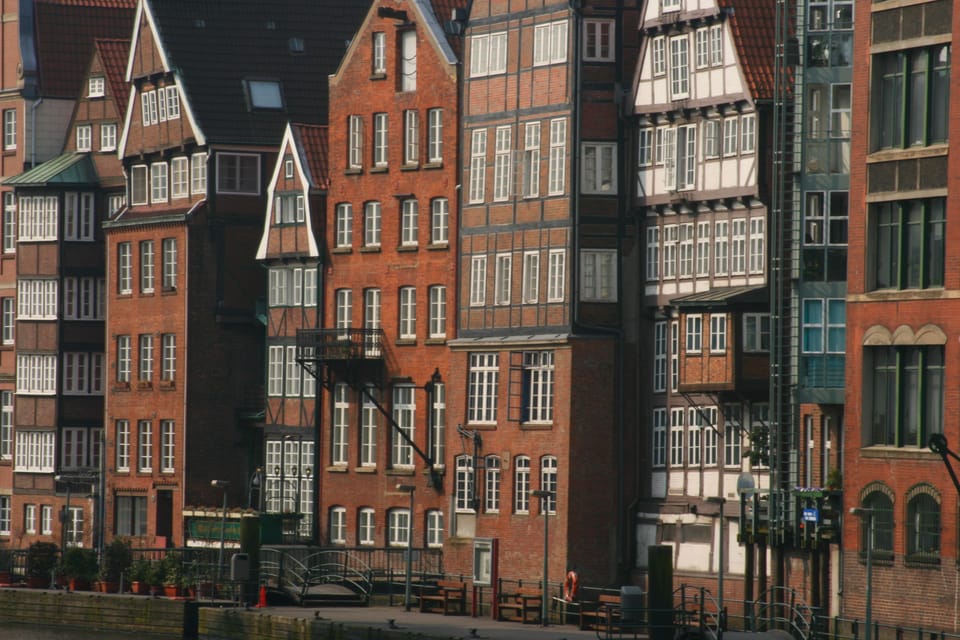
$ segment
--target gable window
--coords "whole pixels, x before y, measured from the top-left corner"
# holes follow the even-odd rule
[[[661,12],[664,13],[675,11],[679,11],[682,7],[682,0],[661,0]]]
[[[736,117],[730,117],[723,120],[723,156],[729,156],[736,155],[737,151],[737,142],[738,122]]]
[[[536,25],[534,35],[534,47],[533,64],[536,66],[566,62],[567,56],[567,21],[557,21],[551,23]]]
[[[615,143],[594,143],[582,143],[583,170],[582,174],[581,187],[584,193],[607,194],[615,194],[617,190],[617,177],[616,173],[617,165],[617,147]]]
[[[338,248],[349,248],[352,244],[352,223],[353,219],[352,204],[348,203],[341,203],[336,205],[335,224],[335,246]]]
[[[487,133],[486,129],[477,129],[472,132],[471,139],[470,180],[469,195],[468,199],[469,203],[480,203],[484,201],[485,189],[485,182]]]
[[[413,199],[407,199],[402,202],[401,211],[401,246],[406,247],[416,247],[418,238],[418,202]]]
[[[302,194],[283,194],[275,196],[274,202],[274,224],[290,224],[303,222],[305,219],[305,202]]]
[[[365,203],[364,210],[364,247],[379,247],[381,240],[381,203],[374,201]]]
[[[419,113],[415,110],[405,110],[404,115],[404,165],[416,165],[419,161]]]
[[[206,183],[207,183],[207,153],[198,153],[191,156],[191,191],[194,195],[205,194],[207,189]]]
[[[348,169],[360,169],[362,166],[363,152],[363,121],[362,116],[356,115],[351,115],[348,119],[348,145]]]
[[[176,83],[168,86],[165,89],[167,120],[174,120],[180,118],[180,106],[178,89]]]
[[[509,125],[496,128],[496,142],[494,168],[494,201],[503,201],[508,199],[511,193],[512,161],[512,129]]]
[[[150,168],[151,172],[151,202],[155,203],[168,201],[168,165],[164,162],[151,164]]]
[[[171,195],[173,199],[185,198],[189,196],[189,174],[188,159],[185,157],[176,157],[171,160]]]
[[[375,75],[386,75],[386,36],[385,32],[374,32],[372,38],[371,73]]]
[[[926,448],[930,434],[943,433],[944,393],[944,345],[927,346],[888,346],[864,348],[865,387],[863,391],[864,423],[871,427],[865,435],[865,445]]]
[[[373,162],[375,167],[381,168],[388,166],[388,114],[384,113],[377,113],[373,115],[374,133],[374,151]]]
[[[652,49],[652,72],[655,77],[665,75],[666,71],[665,36],[657,36],[653,38],[651,45]]]
[[[7,109],[3,111],[3,150],[13,150],[17,148],[17,113],[15,109]]]
[[[78,152],[89,152],[92,148],[92,126],[88,124],[86,125],[79,125],[76,129],[76,147]]]
[[[871,84],[871,104],[875,106],[876,116],[870,118],[872,127],[871,150],[929,145],[946,142],[948,134],[948,116],[950,88],[951,48],[948,44],[879,54],[872,56],[873,80]]]
[[[617,302],[617,289],[616,250],[582,250],[581,255],[581,300],[597,302]]]
[[[584,61],[613,61],[615,52],[614,20],[603,20],[585,19],[583,24],[584,32]]]
[[[100,141],[100,151],[104,152],[116,150],[117,125],[114,123],[105,123],[100,125],[101,140]]]
[[[499,370],[498,355],[494,353],[471,353],[469,359],[468,390],[468,422],[472,423],[495,424],[497,417],[497,399]]]
[[[695,31],[695,65],[697,69],[701,69],[707,67],[709,63],[709,30],[706,26]]]
[[[260,156],[256,154],[245,154],[220,152],[216,154],[217,162],[217,192],[250,195],[258,195],[260,191]]]
[[[141,105],[142,125],[147,126],[157,124],[159,120],[157,100],[157,93],[154,89],[141,94]]]
[[[442,163],[443,157],[443,110],[439,108],[428,109],[428,162],[432,164]]]
[[[400,79],[399,87],[400,91],[406,92],[415,91],[417,86],[417,35],[416,31],[411,29],[400,32]]]
[[[710,27],[710,61],[711,65],[717,66],[723,64],[723,25],[714,25]]]
[[[566,147],[566,118],[551,119],[550,128],[550,146],[548,188],[548,195],[562,195],[565,189]]]
[[[449,239],[449,204],[447,198],[436,198],[431,203],[431,244],[436,245],[440,245],[447,244]]]
[[[670,50],[670,89],[671,99],[681,99],[689,96],[689,71],[688,67],[689,41],[687,34],[670,38],[669,44]]]
[[[506,32],[493,33],[476,35],[471,36],[470,51],[470,77],[479,77],[505,73],[507,57],[507,36]]]
[[[879,203],[870,205],[870,243],[867,254],[873,266],[874,289],[921,289],[942,287],[944,283],[945,259],[945,198],[931,198],[927,199]]]
[[[470,303],[471,306],[481,306],[485,304],[486,279],[486,256],[472,256],[471,260]]]

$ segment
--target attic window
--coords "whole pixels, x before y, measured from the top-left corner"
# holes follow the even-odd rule
[[[93,76],[88,79],[88,97],[103,97],[105,94],[105,80],[103,76]]]
[[[248,102],[251,108],[256,109],[282,109],[284,108],[279,81],[272,80],[245,80],[244,82],[248,97]]]
[[[305,43],[303,38],[291,37],[288,44],[290,53],[295,54],[300,54],[304,53],[305,49]]]

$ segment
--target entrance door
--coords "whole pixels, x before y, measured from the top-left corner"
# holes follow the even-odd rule
[[[173,526],[173,492],[169,490],[157,490],[156,517],[156,536],[166,538],[168,547],[172,544]]]

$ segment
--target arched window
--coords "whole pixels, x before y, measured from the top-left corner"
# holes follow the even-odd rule
[[[868,494],[864,499],[862,504],[863,508],[873,510],[873,531],[872,553],[881,557],[886,556],[893,557],[893,547],[894,526],[893,517],[893,502],[887,494],[879,490],[875,490]],[[862,521],[861,530],[861,552],[865,554],[869,543],[869,519],[865,517]]]
[[[444,530],[443,512],[439,510],[429,510],[426,514],[426,536],[427,546],[433,548],[442,547]]]
[[[375,511],[371,508],[360,508],[358,518],[358,543],[361,545],[375,545]]]
[[[485,465],[485,492],[484,511],[488,513],[498,513],[500,509],[501,473],[501,464],[500,457],[495,455],[486,456]]]
[[[456,469],[455,483],[456,507],[457,512],[474,512],[474,480],[473,457],[466,455],[457,456],[455,463]]]
[[[344,507],[336,506],[330,508],[329,521],[329,542],[332,544],[346,544],[346,510]]]
[[[529,514],[529,504],[530,498],[529,494],[531,489],[530,482],[530,458],[526,456],[516,456],[514,467],[514,513],[521,514]]]
[[[911,497],[907,506],[906,539],[906,555],[909,560],[924,562],[938,562],[940,554],[940,506],[936,498],[928,493],[922,492]]]

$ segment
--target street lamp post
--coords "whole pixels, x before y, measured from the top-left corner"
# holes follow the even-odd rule
[[[225,529],[227,506],[227,490],[230,484],[229,480],[219,480],[215,479],[211,481],[211,486],[215,488],[219,488],[223,489],[223,507],[221,521],[219,548],[217,570],[217,585],[221,584],[225,541]]]
[[[64,482],[66,485],[66,499],[65,506],[61,513],[61,552],[65,551],[67,546],[70,521],[71,483],[67,478],[57,473],[54,477],[55,482]]]
[[[406,570],[405,581],[404,606],[406,611],[410,611],[411,607],[412,561],[413,540],[414,526],[414,497],[416,485],[398,484],[396,486],[397,491],[409,494],[408,538],[407,545]]]
[[[722,496],[711,496],[707,498],[707,502],[719,504],[719,543],[718,566],[718,606],[722,622],[725,622],[724,595],[724,577],[726,544],[725,537],[724,506],[725,508],[726,498]]]
[[[540,498],[541,511],[544,517],[544,540],[543,563],[543,582],[541,598],[542,605],[541,620],[542,626],[548,626],[548,571],[549,549],[548,523],[549,513],[549,500],[556,498],[556,492],[547,490],[533,490],[530,495]]]
[[[872,551],[874,544],[875,520],[876,509],[870,508],[852,507],[849,512],[853,515],[858,516],[861,520],[866,519],[867,527],[866,562],[866,583],[865,606],[865,632],[864,636],[865,640],[871,640],[872,632]]]
[[[261,467],[257,467],[250,478],[248,488],[248,508],[254,508],[258,511],[262,511],[263,474],[263,470]],[[256,507],[254,506],[253,495],[255,490],[257,494],[257,498]]]

